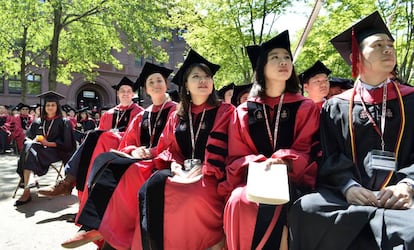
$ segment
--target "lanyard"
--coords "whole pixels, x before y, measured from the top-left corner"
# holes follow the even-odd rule
[[[405,119],[406,121],[404,105],[401,93],[396,83],[392,82],[396,91],[398,95],[399,107],[400,105],[401,122],[399,130],[398,139],[395,148],[395,158],[397,162],[399,149],[400,148],[403,134],[403,131],[405,127]],[[356,167],[357,158],[356,160],[356,146],[354,133],[353,118],[352,114],[354,99],[356,92],[356,87],[354,87],[354,88],[351,100],[350,100],[348,117],[349,121],[348,122],[349,129],[351,142],[351,146],[353,161]],[[387,186],[393,175],[393,171],[390,171],[381,188],[383,188]],[[361,97],[362,104],[363,103],[364,103],[362,99]],[[382,86],[385,88],[388,86]]]
[[[279,104],[278,106],[274,130],[273,137],[270,129],[269,120],[267,114],[266,107],[265,109],[265,105],[263,102],[263,107],[266,124],[266,126],[268,134],[273,151],[276,151],[276,144],[277,140],[279,123],[281,110],[283,102],[284,96],[284,94],[282,94],[280,98]]]
[[[195,137],[194,135],[194,131],[192,119],[191,109],[191,105],[190,103],[188,115],[189,117],[190,132],[192,147],[192,159],[194,159],[195,147],[196,142],[198,138],[204,119],[206,109],[204,107],[203,111],[198,128]]]
[[[363,108],[370,122],[373,126],[378,135],[381,137],[381,148],[383,152],[385,149],[385,144],[383,134],[384,136],[385,124],[386,112],[387,92],[387,84],[386,82],[383,86],[383,98],[382,102],[381,121],[381,130],[379,130],[378,126],[366,107],[364,100],[363,101],[362,88],[361,83],[360,83],[358,88]]]
[[[121,121],[127,110],[130,108],[131,104],[125,109],[124,113],[123,111],[121,115],[119,118],[119,113],[120,115],[121,111],[119,108],[117,111],[117,116],[116,120],[115,129],[117,129],[120,121]]]
[[[152,110],[154,109],[154,105],[152,108],[151,112],[149,112],[148,119],[149,123],[148,127],[150,138],[150,143],[148,148],[152,148],[155,133],[155,129],[159,120],[164,107],[167,102],[165,99],[160,109],[157,114],[155,121],[154,126],[155,127],[151,128],[151,118]]]
[[[45,130],[46,123],[45,119],[43,122],[43,126],[42,131],[43,129],[43,135],[47,138],[48,138],[48,134],[49,135],[55,119],[52,119],[50,124],[47,130],[47,133]]]

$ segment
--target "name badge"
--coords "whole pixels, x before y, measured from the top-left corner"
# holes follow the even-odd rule
[[[200,166],[201,164],[201,160],[199,159],[188,159],[184,161],[184,171],[188,171],[195,167],[196,166]]]
[[[377,150],[373,150],[372,149],[370,158],[371,168],[373,169],[389,171],[396,171],[395,153],[388,151]]]

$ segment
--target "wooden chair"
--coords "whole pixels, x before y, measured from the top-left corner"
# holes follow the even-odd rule
[[[64,165],[63,161],[59,161],[51,164],[50,167],[51,169],[55,170],[55,171],[57,175],[55,181],[57,182],[64,179],[64,177],[62,173],[63,168],[64,170]],[[12,198],[15,198],[17,192],[19,188],[24,188],[24,183],[22,178],[21,177],[14,191]],[[29,188],[33,188],[34,187],[39,188],[39,183],[38,185],[37,179],[34,183],[30,184],[29,183]]]

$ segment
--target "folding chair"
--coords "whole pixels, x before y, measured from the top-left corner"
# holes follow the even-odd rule
[[[57,174],[56,178],[56,182],[60,180],[60,179],[64,179],[64,177],[62,174],[62,170],[64,169],[64,165],[63,161],[57,161],[59,162],[55,162],[50,165],[50,168],[55,170]],[[23,183],[21,178],[20,179],[14,191],[12,198],[14,198],[19,188],[24,188],[24,183]],[[29,188],[31,188],[35,187],[39,188],[39,185],[37,181],[34,182],[36,183],[29,184]],[[23,184],[22,186],[22,182]]]

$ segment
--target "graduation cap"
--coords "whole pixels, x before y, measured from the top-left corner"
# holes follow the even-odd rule
[[[359,56],[359,45],[363,40],[369,36],[376,34],[381,33],[387,34],[390,38],[390,39],[394,40],[390,32],[378,11],[376,11],[371,14],[365,18],[355,24],[332,39],[330,41],[335,48],[340,54],[344,60],[349,64],[347,65],[352,65],[353,77],[356,77],[357,73],[357,69],[356,67]],[[352,52],[352,63],[349,57]]]
[[[172,80],[172,82],[180,86],[183,84],[184,80],[183,78],[185,73],[188,69],[188,68],[194,64],[204,64],[208,66],[211,71],[213,75],[220,69],[220,65],[214,64],[210,62],[195,51],[191,49],[182,65],[175,75]]]
[[[235,106],[238,106],[240,103],[240,97],[244,94],[250,92],[250,90],[253,84],[247,84],[243,85],[235,85],[233,90],[233,94],[231,99],[231,103]]]
[[[69,105],[67,104],[63,104],[65,105],[61,105],[63,106],[61,107],[63,111],[65,111],[67,113],[72,110],[75,111],[75,109]]]
[[[265,42],[260,45],[260,55],[263,56],[267,53],[272,49],[277,48],[283,48],[287,50],[293,59],[290,46],[289,32],[286,30],[281,33],[273,38]]]
[[[323,73],[327,75],[331,74],[331,70],[326,67],[320,60],[319,60],[314,63],[314,64],[299,75],[299,78],[302,85],[307,82],[308,82],[310,78],[314,77],[315,75]]]
[[[30,109],[33,110],[37,109],[35,108],[42,106],[39,104],[32,104],[34,105],[30,105]]]
[[[173,72],[173,70],[165,67],[160,66],[147,62],[146,62],[139,76],[136,81],[137,86],[140,87],[145,87],[145,83],[147,79],[150,75],[155,73],[159,73],[166,79],[168,79],[169,75]]]
[[[174,89],[175,90],[167,90],[168,95],[169,95],[171,100],[178,103],[180,100],[179,92],[178,91]]]
[[[61,100],[65,98],[64,96],[54,91],[48,91],[43,93],[39,95],[36,96],[42,99],[46,102],[57,102],[58,104],[59,100]]]
[[[30,106],[26,104],[19,102],[21,103],[17,104],[15,108],[19,111],[23,108],[26,108],[30,109]]]
[[[257,63],[260,53],[260,46],[258,45],[250,45],[245,47],[247,53],[252,67],[252,70],[255,71],[256,69]]]
[[[81,108],[75,111],[76,113],[80,113],[88,111],[89,107],[84,107],[82,108]]]
[[[220,99],[224,99],[224,97],[225,93],[229,90],[232,90],[234,88],[235,84],[233,82],[229,84],[225,86],[224,86],[217,91],[217,93]]]
[[[128,78],[129,77],[124,76],[117,85],[112,85],[112,88],[116,90],[119,90],[121,86],[126,85],[131,86],[134,92],[137,88],[138,87],[134,84],[135,83]]]
[[[337,86],[341,88],[342,89],[348,89],[353,88],[353,83],[355,82],[351,79],[342,78],[336,77],[329,77],[330,87],[334,87]]]

